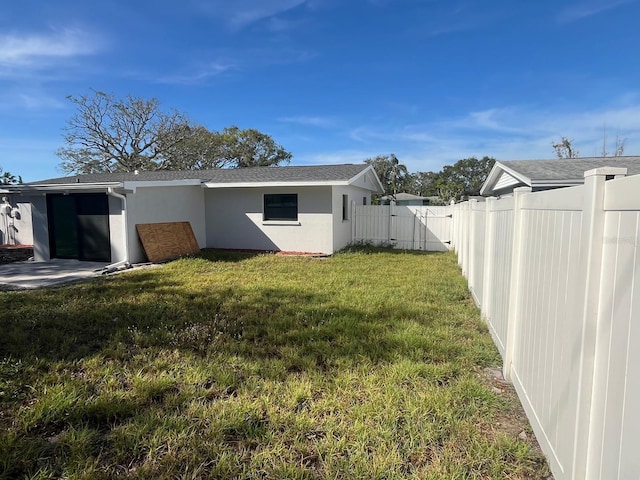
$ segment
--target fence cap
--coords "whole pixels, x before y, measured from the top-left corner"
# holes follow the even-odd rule
[[[606,167],[601,167],[589,170],[583,173],[585,178],[593,176],[625,175],[626,177],[628,171],[626,167],[614,167],[604,166]]]

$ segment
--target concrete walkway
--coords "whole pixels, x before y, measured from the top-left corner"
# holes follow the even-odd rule
[[[55,259],[47,262],[19,262],[0,265],[0,289],[31,289],[65,283],[94,277],[100,275],[101,270],[109,264],[101,262],[89,262],[74,260]]]

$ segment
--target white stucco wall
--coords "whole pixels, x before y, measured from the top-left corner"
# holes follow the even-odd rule
[[[219,188],[205,190],[206,234],[207,246],[213,248],[295,251],[318,253],[333,253],[332,191],[330,186],[307,187],[275,187]],[[298,194],[298,222],[263,222],[263,194],[294,194]]]
[[[204,208],[204,192],[202,186],[146,187],[137,188],[135,193],[127,193],[127,234],[129,241],[129,252],[130,262],[135,263],[146,261],[146,256],[139,240],[135,225],[149,223],[178,222],[186,221],[190,223],[200,248],[204,248],[206,244],[206,236]]]
[[[31,205],[31,216],[33,237],[34,253],[34,259],[37,261],[46,261],[50,259],[48,222],[47,217],[47,204],[45,195],[22,196],[20,201],[25,201],[29,200]]]
[[[120,198],[109,196],[108,199],[109,222],[111,253],[111,262],[115,263],[125,260],[125,255],[124,223],[123,221],[123,203]]]
[[[352,201],[359,205],[364,205],[364,198],[369,206],[371,202],[371,191],[366,189],[353,186],[332,186],[333,193],[332,198],[333,210],[335,214],[333,217],[333,239],[334,251],[337,251],[347,246],[352,241]],[[348,213],[346,221],[342,217],[343,195],[348,195]]]

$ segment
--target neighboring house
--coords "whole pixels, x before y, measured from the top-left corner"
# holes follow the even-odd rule
[[[372,167],[364,164],[313,166],[262,167],[190,171],[163,171],[132,173],[112,173],[80,175],[3,187],[0,191],[12,194],[12,201],[30,204],[33,224],[34,259],[71,258],[119,263],[137,263],[147,260],[134,227],[138,224],[189,221],[200,247],[273,251],[297,251],[330,254],[346,246],[351,240],[351,204],[370,204],[371,195],[383,193],[383,188]]]
[[[622,157],[598,157],[548,160],[532,160],[496,161],[480,191],[482,196],[499,196],[512,193],[514,188],[525,186],[531,187],[533,191],[545,190],[563,187],[581,185],[584,181],[584,172],[596,168],[607,166],[628,168],[628,175],[640,174],[640,157],[626,156]]]
[[[19,200],[14,200],[11,195],[0,195],[2,197],[0,203],[0,244],[7,245],[33,245],[31,218],[31,207],[30,203]]]
[[[439,197],[435,196],[429,197],[424,197],[407,193],[398,193],[395,195],[389,195],[381,197],[380,200],[383,205],[388,205],[391,201],[395,200],[395,204],[399,206],[414,206],[437,205],[442,203]]]

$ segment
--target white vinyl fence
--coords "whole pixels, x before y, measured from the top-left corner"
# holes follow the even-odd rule
[[[434,251],[446,251],[450,248],[452,235],[452,206],[421,206],[373,205],[363,206],[354,204],[352,219],[352,242],[370,242],[377,245],[392,245],[397,249]]]
[[[606,167],[586,172],[584,186],[532,193],[526,188],[516,189],[513,197],[466,202],[453,206],[453,243],[464,274],[503,359],[505,377],[513,382],[540,444],[546,455],[556,480],[601,479],[640,479],[640,297],[640,176],[625,177],[626,169]]]

